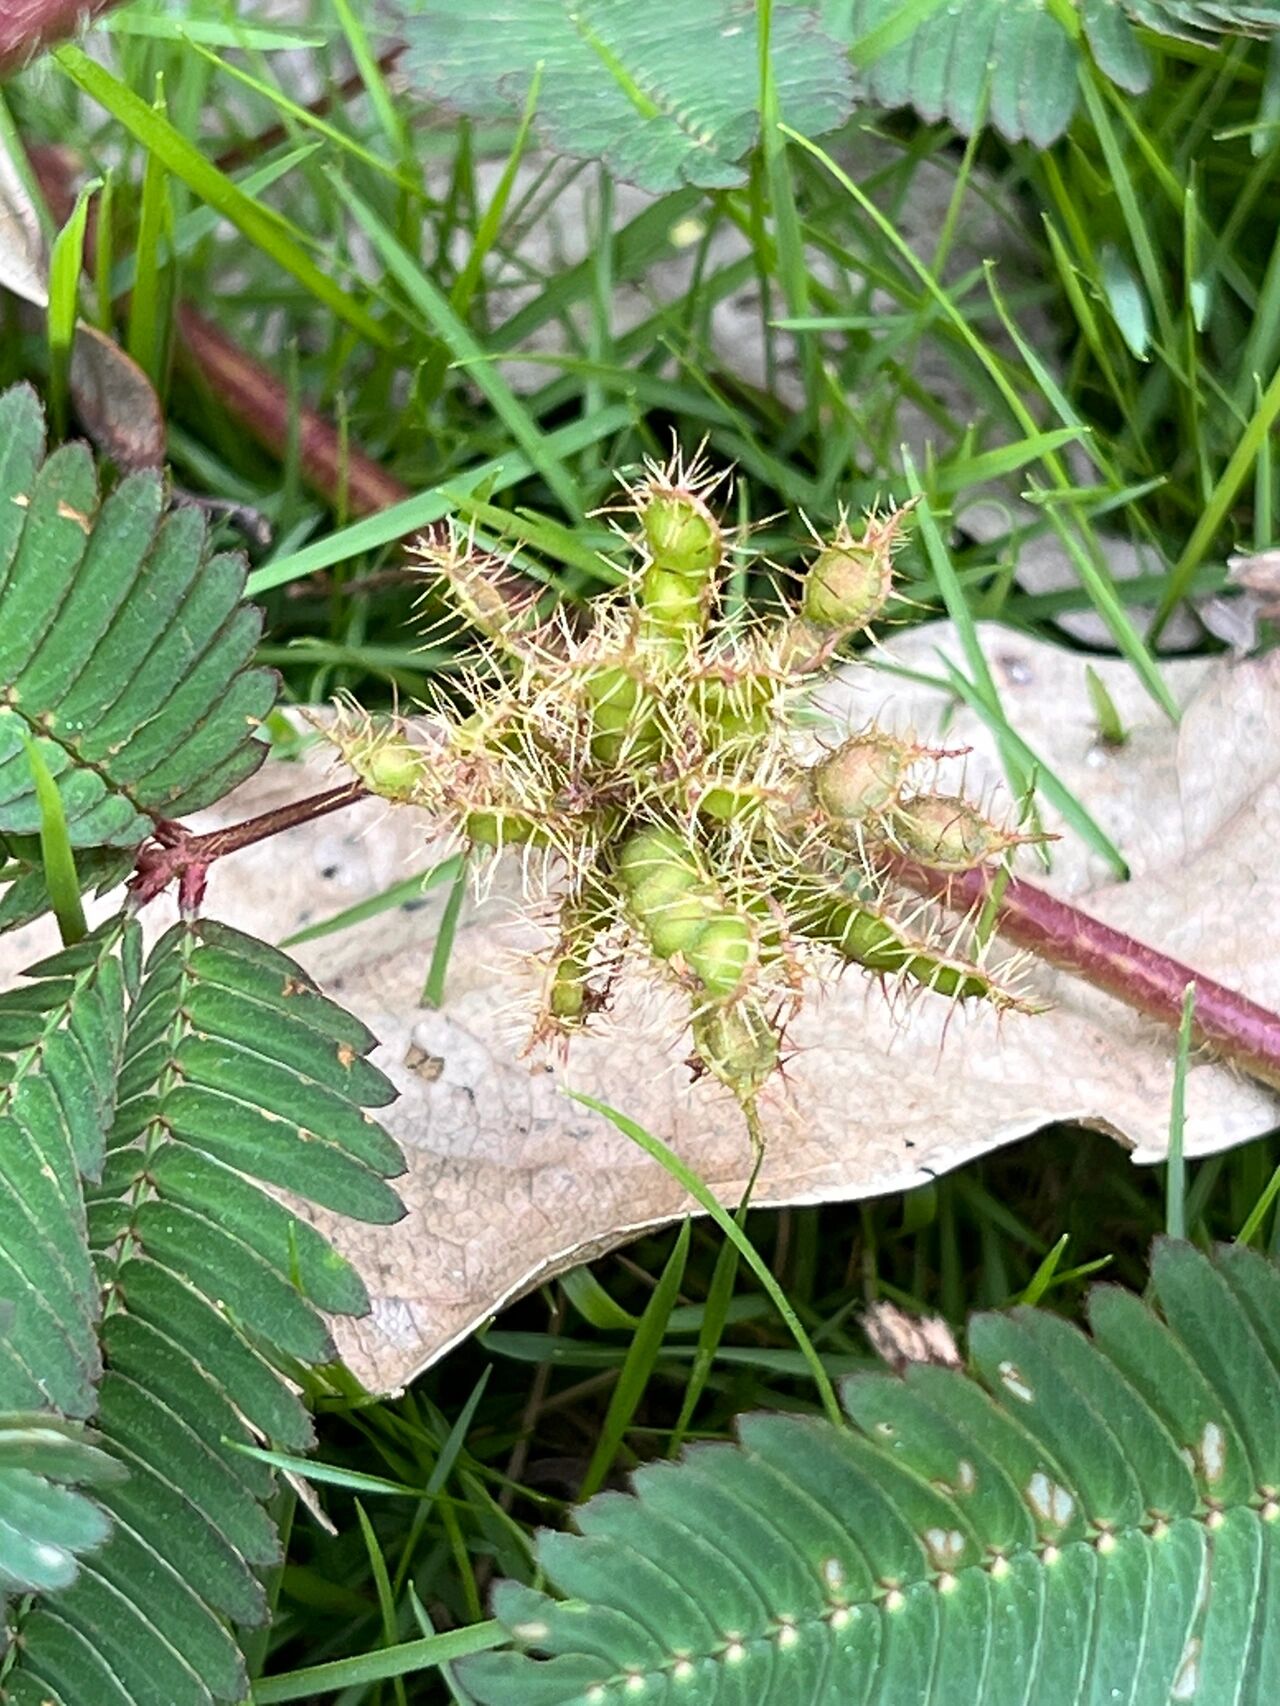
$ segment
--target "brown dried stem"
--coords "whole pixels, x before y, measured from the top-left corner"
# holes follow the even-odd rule
[[[995,897],[995,927],[1005,939],[1173,1028],[1179,1025],[1188,984],[1195,986],[1194,1029],[1196,1039],[1256,1078],[1280,1088],[1280,1016],[1231,989],[1019,878],[1011,877],[998,888],[999,870],[987,867],[960,873],[941,873],[904,859],[893,859],[893,872],[905,885],[960,913],[978,912]]]

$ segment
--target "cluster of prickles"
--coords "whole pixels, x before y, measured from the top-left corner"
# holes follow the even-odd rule
[[[870,726],[800,756],[796,713],[851,638],[868,632],[893,596],[892,557],[908,516],[903,508],[867,515],[856,534],[845,518],[816,551],[784,616],[725,621],[719,601],[735,545],[709,503],[720,477],[676,457],[668,466],[649,465],[609,515],[631,558],[615,593],[592,600],[581,623],[560,603],[545,611],[538,587],[456,525],[420,541],[415,552],[479,643],[458,711],[444,704],[407,724],[347,715],[332,736],[372,793],[423,808],[471,848],[523,854],[531,901],[559,907],[533,1033],[538,1041],[571,1037],[609,1009],[616,978],[639,955],[686,995],[696,1071],[710,1072],[737,1095],[754,1133],[756,1094],[783,1063],[785,1029],[815,977],[854,963],[897,987],[1008,1006],[1019,1001],[1010,980],[989,968],[982,923],[971,916],[944,933],[937,909],[909,896],[900,879],[905,862],[951,874],[999,860],[1023,836],[994,822],[964,797],[918,785],[920,770],[945,755]]]

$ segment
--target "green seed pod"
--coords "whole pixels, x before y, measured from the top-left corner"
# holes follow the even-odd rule
[[[771,717],[778,695],[777,683],[762,671],[755,673],[745,670],[735,679],[710,677],[700,682],[691,707],[691,714],[706,734],[709,745],[739,744],[765,737],[769,733]]]
[[[624,762],[646,764],[658,756],[661,749],[660,732],[654,712],[652,696],[644,683],[621,664],[593,670],[583,682],[583,691],[590,707],[593,729],[591,744],[592,756],[600,763],[612,766]]]
[[[408,741],[398,740],[379,747],[369,757],[363,778],[373,793],[390,799],[410,799],[421,778],[423,770],[422,755],[409,745]]]
[[[727,1086],[744,1105],[750,1104],[779,1064],[780,1050],[777,1032],[754,1001],[741,1000],[714,1006],[696,1015],[691,1026],[698,1058],[714,1076]]]
[[[372,719],[360,715],[354,719],[340,718],[332,736],[349,765],[372,794],[401,804],[415,799],[427,774],[429,754],[411,744],[394,722],[386,718]]]
[[[832,546],[823,551],[811,566],[806,577],[802,606],[803,616],[823,629],[860,630],[870,625],[882,612],[891,591],[891,574],[887,556],[853,546],[841,548]]]
[[[779,896],[796,931],[833,949],[843,958],[878,973],[903,977],[954,999],[985,998],[997,1006],[1010,1006],[1013,1000],[980,967],[956,957],[934,951],[888,919],[860,905],[857,901],[819,883],[792,885]]]
[[[854,737],[844,743],[816,766],[812,772],[814,794],[821,807],[838,823],[857,823],[884,812],[896,800],[912,755],[910,749],[886,733],[873,732]]]
[[[661,916],[671,907],[701,893],[702,885],[697,873],[678,860],[674,860],[669,864],[649,867],[644,874],[629,881],[627,889],[633,911],[639,916],[646,918]]]
[[[445,538],[424,534],[410,548],[411,554],[439,573],[446,585],[452,602],[465,621],[502,650],[528,655],[534,648],[530,643],[539,626],[541,603],[547,589],[521,572],[511,561],[479,547],[470,534],[452,524]]]
[[[644,632],[684,648],[705,630],[711,604],[715,575],[724,555],[723,531],[702,498],[693,490],[651,483],[641,490],[636,507],[649,560],[640,579],[639,602]]]
[[[618,882],[627,900],[630,912],[657,956],[665,960],[684,949],[717,913],[716,898],[689,849],[674,832],[655,827],[635,832],[624,844],[617,863]]]
[[[603,897],[594,891],[590,900],[566,899],[561,908],[559,937],[550,957],[538,1020],[534,1030],[534,1041],[547,1041],[583,1030],[590,1017],[607,1006],[607,992],[592,984],[592,947],[606,917],[600,910]]]
[[[665,640],[676,657],[705,630],[711,603],[712,587],[709,578],[686,575],[652,563],[643,573],[640,589],[640,605],[643,621],[642,631],[650,637]]]
[[[569,956],[556,961],[547,996],[547,1013],[557,1027],[571,1027],[581,1023],[590,1010],[586,980],[586,968],[579,959]]]
[[[644,539],[654,565],[686,580],[708,581],[721,563],[724,548],[722,531],[716,519],[702,498],[690,491],[653,485],[648,488],[638,506]]]
[[[800,615],[819,629],[847,633],[865,630],[882,612],[893,590],[892,551],[899,535],[903,511],[894,511],[882,520],[873,515],[868,518],[862,537],[855,539],[843,519],[835,535],[810,566],[804,584]]]
[[[747,821],[761,816],[769,801],[769,790],[761,786],[729,779],[710,781],[697,777],[682,779],[681,797],[695,807],[703,817],[722,823]]]
[[[440,576],[437,589],[479,632],[478,657],[451,694],[438,696],[431,736],[415,749],[398,723],[350,719],[334,739],[377,793],[413,800],[484,848],[548,849],[556,857],[521,860],[539,904],[552,883],[563,897],[559,937],[544,957],[538,1035],[554,1040],[581,1028],[604,1004],[623,953],[667,970],[687,995],[700,1061],[739,1097],[754,1142],[761,1138],[753,1096],[778,1065],[781,1043],[772,1000],[800,1001],[804,964],[796,952],[799,934],[828,945],[821,960],[851,959],[886,978],[1007,1005],[1013,997],[961,956],[883,916],[877,865],[919,860],[948,871],[978,864],[1015,842],[961,800],[908,795],[907,775],[921,750],[875,731],[852,737],[809,769],[792,757],[796,699],[831,667],[842,642],[881,616],[891,595],[891,560],[904,512],[887,512],[851,529],[844,520],[820,544],[795,606],[779,620],[761,609],[711,628],[718,585],[734,539],[709,507],[718,482],[711,469],[674,451],[665,466],[650,462],[625,492],[630,570],[619,564],[619,594],[570,612],[536,569],[529,580],[504,558],[477,548],[467,528],[430,532],[417,553]]]
[[[617,857],[617,875],[625,892],[632,896],[643,886],[659,877],[672,883],[669,895],[688,890],[691,878],[696,884],[700,879],[700,872],[686,843],[675,832],[654,826],[635,831],[625,841]]]
[[[643,907],[645,895],[643,889],[634,897],[633,906],[655,953],[662,959],[669,959],[677,953],[688,954],[703,932],[719,915],[715,897],[700,886],[656,906]]]
[[[729,1001],[745,984],[757,958],[757,933],[751,920],[741,915],[727,913],[708,921],[684,950],[684,957],[692,973],[699,979],[709,998],[715,1001]]]
[[[545,829],[526,813],[507,807],[478,808],[468,813],[465,819],[465,832],[474,845],[496,848],[513,845],[525,845],[544,846],[549,844],[549,837]]]
[[[631,913],[657,958],[670,960],[679,955],[712,1001],[724,1001],[736,994],[758,960],[759,929],[752,918],[727,907],[714,885],[704,876],[693,854],[674,832],[656,827],[635,832],[626,842],[618,858],[617,875]]]
[[[903,802],[892,818],[892,837],[907,852],[931,868],[943,871],[961,871],[976,868],[1018,843],[1020,837],[998,828],[960,796],[920,795]]]

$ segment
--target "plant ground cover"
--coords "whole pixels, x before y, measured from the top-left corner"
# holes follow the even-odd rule
[[[861,104],[846,128],[812,143],[772,128],[737,185],[639,196],[589,163],[555,154],[520,113],[464,121],[406,87],[388,22],[355,0],[241,9],[215,0],[133,0],[89,39],[3,85],[0,145],[29,150],[57,225],[81,181],[101,180],[83,309],[118,337],[160,392],[175,482],[211,504],[225,542],[251,542],[250,591],[267,609],[258,660],[282,671],[286,699],[302,707],[344,694],[372,709],[465,692],[451,635],[422,646],[421,576],[405,574],[397,542],[451,512],[508,546],[572,608],[600,592],[615,474],[682,441],[737,469],[736,518],[761,554],[792,567],[806,550],[793,510],[819,529],[913,482],[950,547],[938,557],[916,535],[900,559],[899,625],[947,614],[968,639],[980,619],[1126,658],[1159,703],[1161,646],[1221,647],[1192,614],[1227,585],[1227,554],[1275,544],[1274,420],[1280,411],[1280,275],[1275,52],[1266,42],[1152,39],[1153,86],[1137,97],[1087,73],[1070,131],[1047,149]],[[325,1514],[280,1493],[287,1557],[267,1580],[275,1617],[245,1645],[257,1701],[456,1702],[471,1698],[447,1661],[489,1640],[487,1591],[497,1577],[531,1578],[531,1532],[640,1462],[725,1433],[742,1411],[816,1411],[813,1382],[774,1303],[706,1219],[654,1235],[537,1289],[394,1399],[370,1400],[338,1372],[310,1377],[320,1441],[306,1472]],[[1280,1144],[1271,1136],[1193,1164],[1136,1170],[1108,1137],[1063,1126],[894,1198],[746,1215],[744,1227],[835,1378],[873,1365],[861,1314],[881,1298],[961,1324],[972,1310],[1039,1300],[1075,1319],[1093,1273],[1142,1290],[1151,1238],[1169,1228],[1202,1243],[1241,1236],[1280,1258]],[[56,413],[67,382],[43,322],[4,297],[0,387],[34,376]],[[773,586],[743,552],[730,588],[740,605],[767,606]],[[253,352],[280,386],[230,383],[235,350]],[[971,654],[967,689],[1004,728],[999,697]],[[303,407],[336,424],[328,440],[308,429]],[[77,267],[50,282],[73,293]]]

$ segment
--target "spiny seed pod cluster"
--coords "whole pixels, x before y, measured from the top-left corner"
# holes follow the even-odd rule
[[[795,711],[850,638],[868,632],[893,595],[892,558],[907,512],[871,513],[856,532],[844,518],[807,567],[787,616],[727,624],[719,620],[719,589],[734,545],[709,501],[718,483],[700,463],[649,464],[611,515],[632,560],[617,594],[594,602],[582,624],[540,598],[542,590],[460,528],[418,543],[417,555],[480,643],[458,713],[443,706],[411,727],[346,717],[333,737],[372,792],[424,808],[471,847],[522,851],[530,886],[558,900],[559,930],[547,956],[536,1038],[567,1037],[607,1011],[618,971],[638,954],[686,993],[696,1065],[732,1088],[755,1130],[755,1096],[780,1066],[785,1028],[814,973],[856,963],[895,985],[1009,1006],[1017,995],[989,969],[972,919],[943,939],[923,902],[909,901],[894,875],[902,858],[948,873],[998,860],[1019,839],[965,799],[921,785],[921,772],[944,756],[873,726],[803,760]]]

